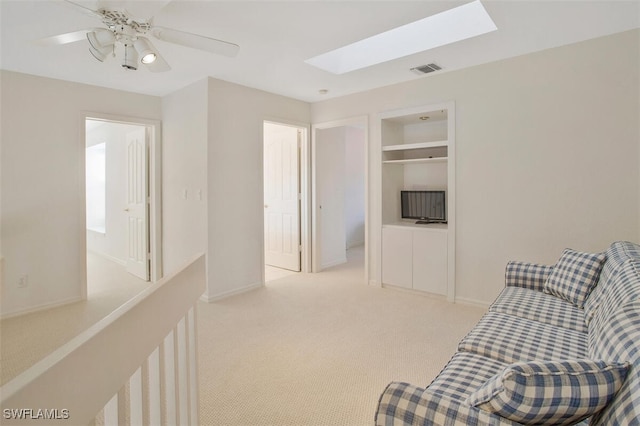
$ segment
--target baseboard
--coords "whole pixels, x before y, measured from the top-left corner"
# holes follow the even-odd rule
[[[455,297],[455,301],[454,303],[469,305],[477,307],[485,308],[485,309],[489,307],[490,303],[487,302],[474,299]]]
[[[442,295],[419,290],[412,289],[403,287],[386,284],[382,283],[381,287],[385,289],[389,289],[395,291],[407,293],[415,295],[443,301],[447,302],[446,296]]]
[[[379,282],[375,280],[369,280],[369,285],[373,287],[375,287],[382,288],[382,284]]]
[[[93,254],[100,256],[106,259],[116,263],[122,266],[126,267],[127,263],[126,260],[123,260],[107,254],[98,251],[92,250],[87,250],[89,251]]]
[[[211,296],[206,293],[201,296],[200,300],[205,302],[210,303],[224,299],[233,296],[251,291],[259,288],[264,287],[264,284],[260,282],[238,289],[231,290],[224,292]]]
[[[6,313],[0,314],[0,319],[5,319],[27,314],[37,312],[54,308],[69,304],[78,302],[84,300],[81,296],[72,298],[56,302],[49,303],[45,303],[40,305]]]
[[[322,270],[335,266],[346,263],[348,261],[347,260],[346,256],[339,259],[337,259],[321,265],[321,270]]]

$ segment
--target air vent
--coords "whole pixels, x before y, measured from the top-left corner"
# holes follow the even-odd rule
[[[411,69],[414,73],[419,74],[424,74],[436,71],[441,70],[441,67],[434,63],[424,65],[412,68]]]

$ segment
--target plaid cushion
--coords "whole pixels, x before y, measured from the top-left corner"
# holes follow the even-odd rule
[[[435,393],[463,401],[467,399],[468,395],[504,368],[508,364],[498,361],[477,354],[466,352],[458,352],[452,358],[446,366],[428,387],[429,390]]]
[[[496,312],[488,312],[483,317],[469,334],[463,338],[458,347],[458,351],[472,352],[504,362],[511,363],[519,361],[576,359],[585,358],[587,353],[587,335],[573,330],[553,326],[530,320]]]
[[[602,336],[603,331],[611,331],[611,319],[622,306],[632,301],[640,299],[640,260],[629,259],[620,265],[606,291],[602,296],[600,304],[588,326],[589,332],[589,343],[591,349],[595,349],[597,345],[603,343]]]
[[[556,264],[552,272],[547,279],[544,286],[544,292],[564,299],[572,303],[578,307],[582,308],[587,297],[598,281],[601,269],[606,257],[605,253],[597,253],[597,254],[578,252],[571,249],[565,249],[562,255]]]
[[[629,363],[607,363],[603,361],[577,360],[569,361],[537,361],[513,364],[509,366],[470,395],[467,402],[471,405],[524,424],[545,424],[568,425],[592,415],[606,406],[620,388],[626,377]]]
[[[592,425],[640,425],[640,299],[636,299],[625,304],[617,310],[615,314],[609,317],[606,323],[590,348],[590,353],[608,359],[619,361],[631,361],[632,365],[626,381],[610,405],[600,412],[592,421]]]
[[[640,260],[640,245],[629,242],[621,241],[613,243],[606,251],[607,259],[602,268],[598,285],[593,290],[585,302],[584,306],[585,314],[585,323],[588,325],[594,317],[595,312],[601,303],[604,293],[624,262],[629,259],[635,259]]]
[[[508,287],[520,287],[543,292],[545,282],[553,270],[553,266],[543,265],[517,261],[509,261],[505,269],[505,285]]]
[[[399,426],[414,425],[418,426],[455,425],[517,426],[516,423],[471,406],[462,401],[445,396],[403,382],[391,382],[380,397],[375,417],[375,426]]]
[[[584,319],[584,311],[576,307],[572,304],[562,299],[537,291],[525,288],[511,287],[505,287],[489,309],[492,312],[499,312],[532,320],[555,326],[562,327],[586,333],[587,329]]]

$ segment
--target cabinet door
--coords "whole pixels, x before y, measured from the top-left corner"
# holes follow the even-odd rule
[[[447,295],[447,272],[448,268],[447,231],[436,231],[422,230],[414,232],[413,241],[413,288],[419,290],[441,295]]]
[[[408,288],[412,288],[413,273],[412,268],[413,261],[412,256],[412,231],[395,228],[382,228],[382,282],[386,284]]]

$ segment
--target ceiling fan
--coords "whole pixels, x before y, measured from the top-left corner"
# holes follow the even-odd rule
[[[154,26],[152,22],[153,18],[144,19],[134,18],[126,9],[116,8],[99,8],[95,10],[69,0],[63,0],[67,3],[99,19],[105,27],[85,29],[73,32],[61,34],[37,40],[41,45],[60,45],[84,40],[88,41],[90,54],[99,61],[103,62],[110,56],[116,57],[116,49],[121,50],[120,54],[121,66],[129,70],[136,70],[141,63],[151,72],[163,72],[171,69],[169,65],[150,41],[150,37],[167,42],[230,57],[235,57],[239,50],[239,46],[233,43],[169,28]]]

